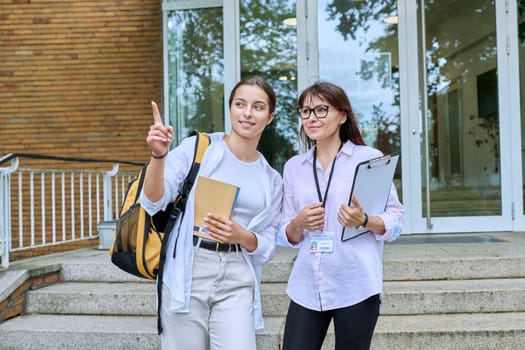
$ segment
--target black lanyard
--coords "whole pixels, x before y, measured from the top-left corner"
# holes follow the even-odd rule
[[[318,195],[319,201],[322,202],[322,207],[324,208],[326,203],[328,191],[330,186],[337,157],[337,155],[341,149],[343,145],[343,143],[341,143],[335,156],[332,163],[331,169],[329,175],[328,182],[325,190],[324,197],[322,197],[321,191],[320,189],[316,166],[316,160],[317,146],[314,151],[313,160],[313,173],[317,191]]]

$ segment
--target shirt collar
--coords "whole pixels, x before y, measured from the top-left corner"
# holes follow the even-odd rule
[[[346,154],[347,155],[351,155],[356,146],[352,141],[348,140],[349,141],[346,141],[341,150],[341,152]]]
[[[356,146],[352,141],[348,140],[343,145],[340,152],[345,154],[349,156],[350,155],[351,155],[353,151]],[[307,151],[304,155],[303,162],[308,162],[311,164],[313,161],[313,154],[315,147],[313,147]]]

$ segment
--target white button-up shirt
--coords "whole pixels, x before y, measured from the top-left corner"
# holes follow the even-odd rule
[[[312,169],[313,149],[290,159],[285,165],[283,173],[284,186],[283,213],[278,242],[282,245],[299,249],[288,283],[287,292],[291,299],[298,304],[309,309],[320,311],[350,306],[358,303],[373,295],[382,293],[383,274],[382,267],[383,241],[396,239],[400,234],[404,220],[403,215],[404,209],[398,198],[396,187],[392,185],[385,211],[379,215],[384,222],[386,230],[385,234],[367,233],[347,241],[341,242],[342,225],[336,220],[339,209],[343,203],[348,204],[353,178],[358,163],[383,155],[379,150],[366,146],[357,146],[348,140],[338,154],[325,205],[325,225],[322,234],[331,236],[333,240],[333,252],[314,252],[309,251],[310,235],[321,233],[304,230],[302,241],[294,245],[288,241],[285,231],[286,227],[302,208],[319,200]],[[330,173],[331,163],[324,174],[319,162],[316,167],[321,192],[324,196]]]

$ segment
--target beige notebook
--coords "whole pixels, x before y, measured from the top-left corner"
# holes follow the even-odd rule
[[[231,184],[205,177],[199,176],[196,183],[194,209],[195,214],[194,229],[194,235],[213,240],[204,227],[204,218],[210,213],[230,218],[236,203],[239,191],[239,187]]]

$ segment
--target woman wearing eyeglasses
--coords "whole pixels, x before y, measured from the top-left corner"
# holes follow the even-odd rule
[[[383,280],[382,273],[383,242],[396,239],[402,230],[404,209],[398,198],[396,188],[392,185],[385,211],[379,215],[369,215],[363,211],[358,198],[353,198],[349,207],[348,202],[355,170],[358,163],[383,155],[381,151],[365,145],[349,100],[343,89],[329,82],[317,82],[304,90],[299,97],[297,107],[301,121],[300,140],[308,151],[290,159],[285,165],[283,172],[284,187],[283,218],[280,233],[280,240],[284,245],[299,249],[288,283],[287,292],[291,299],[286,320],[283,343],[283,350],[296,350],[321,349],[330,321],[334,322],[336,349],[370,349],[373,332],[379,315]],[[360,227],[366,227],[368,232],[342,243],[341,234],[344,227]]]

